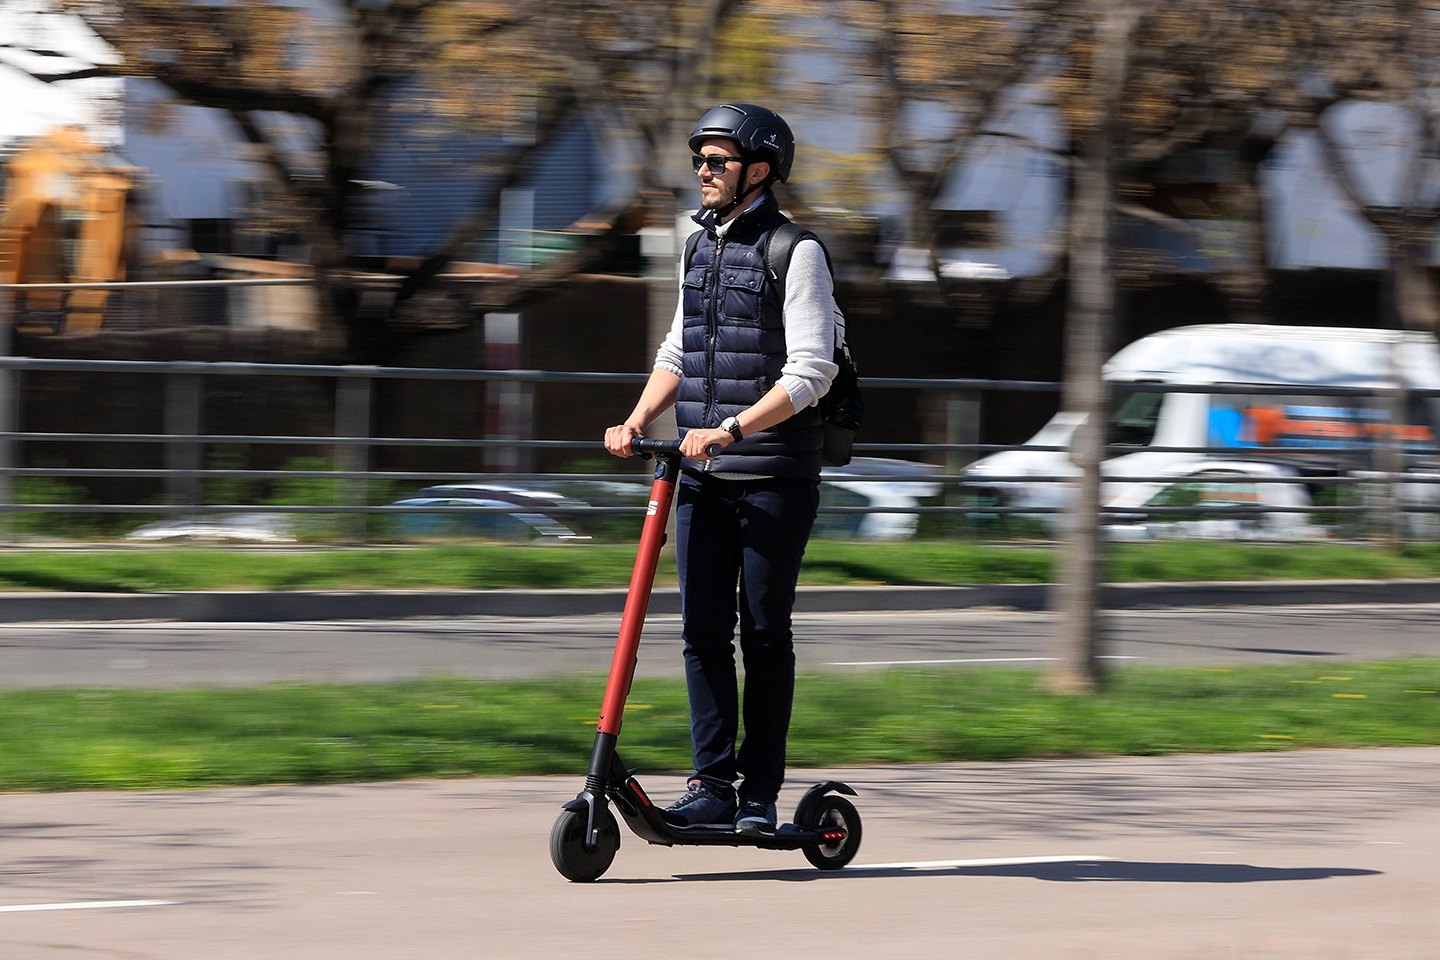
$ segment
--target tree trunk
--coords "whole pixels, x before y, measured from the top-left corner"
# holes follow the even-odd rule
[[[1403,249],[1391,257],[1391,290],[1392,306],[1403,329],[1440,333],[1440,304],[1423,259],[1425,243],[1403,243]],[[1433,239],[1433,235],[1427,230],[1424,235],[1425,242]]]
[[[1124,81],[1136,13],[1128,0],[1114,0],[1102,6],[1103,16],[1097,28],[1093,83],[1100,109],[1096,124],[1078,137],[1069,226],[1069,297],[1066,322],[1066,382],[1063,407],[1086,416],[1073,438],[1071,460],[1083,471],[1076,497],[1064,516],[1065,538],[1061,548],[1061,581],[1056,605],[1059,616],[1053,643],[1057,665],[1051,673],[1052,686],[1061,691],[1084,692],[1096,690],[1100,683],[1102,541],[1100,533],[1101,463],[1104,457],[1108,416],[1106,387],[1101,375],[1114,313],[1114,275],[1110,248],[1115,190],[1114,151],[1116,112]]]
[[[1385,317],[1404,329],[1434,333],[1440,332],[1440,307],[1424,261],[1428,246],[1433,239],[1433,218],[1428,218],[1419,230],[1411,223],[1402,221],[1390,236],[1390,259],[1384,308]],[[1396,480],[1406,472],[1407,466],[1403,441],[1395,434],[1390,434],[1375,449],[1375,467],[1390,479],[1383,486],[1383,500],[1378,518],[1379,532],[1391,552],[1398,553],[1405,536],[1405,516],[1401,485]],[[1391,423],[1397,429],[1407,421],[1408,397],[1397,359],[1392,355],[1392,387],[1379,400]]]
[[[1264,225],[1264,202],[1258,183],[1260,162],[1242,158],[1239,164],[1239,176],[1231,191],[1243,258],[1221,277],[1220,286],[1226,297],[1228,318],[1233,322],[1250,323],[1264,323],[1263,306],[1267,283],[1267,255]]]

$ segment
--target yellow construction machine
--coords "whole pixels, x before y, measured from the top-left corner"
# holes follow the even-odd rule
[[[24,143],[7,165],[3,211],[0,215],[0,283],[78,283],[123,281],[133,244],[135,219],[128,201],[138,181],[139,169],[118,164],[104,148],[90,141],[79,128],[62,127]],[[15,292],[15,315],[18,329],[59,332],[94,332],[101,328],[109,291],[90,290]]]

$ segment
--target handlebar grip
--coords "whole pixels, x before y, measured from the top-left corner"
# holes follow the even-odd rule
[[[631,440],[631,448],[640,457],[648,459],[654,455],[673,454],[679,454],[681,441],[677,439],[671,440],[662,440],[640,437]],[[708,446],[705,453],[711,457],[718,456],[724,448],[718,442]]]
[[[663,440],[641,437],[636,437],[631,442],[631,448],[638,455],[647,458],[657,454],[680,454],[680,439]]]

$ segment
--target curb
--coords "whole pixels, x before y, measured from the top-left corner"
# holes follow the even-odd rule
[[[623,611],[626,591],[622,589],[581,590],[244,591],[125,594],[77,593],[0,593],[0,623],[75,621],[287,622],[492,616],[529,617],[617,615]],[[1440,580],[1207,582],[1112,584],[1105,588],[1105,607],[1111,609],[1358,604],[1407,604],[1440,603]],[[797,593],[796,613],[912,611],[978,608],[1005,608],[1033,612],[1047,610],[1051,584],[1000,584],[943,586],[801,587]],[[679,591],[671,588],[653,591],[649,609],[654,614],[679,614]]]

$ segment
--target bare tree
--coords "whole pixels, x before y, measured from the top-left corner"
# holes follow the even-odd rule
[[[1440,333],[1440,300],[1428,273],[1440,215],[1440,192],[1436,183],[1440,160],[1440,24],[1434,4],[1412,0],[1358,0],[1330,11],[1324,25],[1330,39],[1329,54],[1310,83],[1309,116],[1325,165],[1351,207],[1374,228],[1384,244],[1386,263],[1385,306],[1393,322],[1405,328]],[[1391,185],[1391,196],[1381,196],[1364,184],[1348,155],[1347,135],[1337,118],[1347,105],[1358,103],[1387,104],[1400,116],[1395,132],[1404,157],[1398,184]]]
[[[1105,456],[1108,399],[1100,368],[1111,347],[1117,261],[1128,261],[1142,276],[1156,267],[1143,250],[1118,250],[1112,232],[1116,213],[1158,221],[1170,229],[1195,233],[1191,218],[1222,218],[1240,223],[1239,241],[1221,276],[1234,316],[1257,320],[1265,282],[1264,204],[1258,186],[1259,169],[1286,127],[1305,112],[1306,55],[1317,52],[1314,4],[1277,0],[1243,3],[1232,0],[1102,0],[1071,7],[1064,68],[1055,74],[1053,97],[1066,125],[1071,151],[1072,195],[1068,217],[1068,288],[1065,409],[1085,415],[1073,441],[1072,459],[1082,471],[1076,500],[1065,521],[1055,684],[1064,689],[1093,689],[1100,681],[1102,546],[1100,535],[1101,464]],[[1163,185],[1165,168],[1200,147],[1230,158],[1236,172],[1208,194],[1193,195],[1202,210],[1169,209],[1152,200]]]
[[[587,114],[631,142],[632,149],[609,156],[613,170],[617,160],[628,161],[630,176],[642,190],[669,190],[677,187],[676,174],[686,171],[686,137],[702,110],[724,85],[718,61],[745,41],[727,33],[727,28],[745,18],[745,0],[557,0],[545,6],[546,33],[554,40],[558,68]],[[763,19],[752,24],[758,30],[768,30],[770,23]]]
[[[61,0],[21,5],[11,0],[12,9],[29,15],[76,15],[117,53],[114,61],[32,74],[51,84],[99,75],[157,80],[179,101],[224,111],[256,160],[273,174],[275,215],[303,238],[309,249],[325,314],[359,359],[376,360],[407,334],[408,301],[434,278],[494,216],[498,191],[514,180],[548,131],[572,111],[575,103],[549,66],[551,48],[532,5],[451,0],[394,0],[388,3],[336,0],[321,5],[301,6],[265,1],[220,6],[177,0]],[[399,97],[422,98],[435,123],[447,124],[459,135],[469,133],[518,144],[505,151],[493,151],[473,171],[477,195],[445,240],[386,297],[362,296],[346,242],[361,221],[367,178],[382,117]],[[24,50],[46,62],[65,62],[62,51]],[[528,282],[553,281],[554,268]]]
[[[222,110],[275,183],[275,219],[301,235],[310,249],[324,312],[358,357],[374,361],[412,330],[412,300],[494,222],[500,191],[517,182],[557,124],[584,111],[601,112],[654,149],[666,143],[707,73],[694,60],[740,0],[558,0],[555,4],[485,3],[475,0],[333,0],[309,6],[252,0],[218,6],[181,0],[41,0],[39,5],[8,0],[14,11],[35,16],[77,16],[117,52],[115,60],[34,73],[46,83],[105,76],[152,79],[179,101]],[[486,152],[473,169],[475,198],[445,237],[385,295],[362,294],[346,241],[363,219],[368,179],[384,114],[401,98],[424,101],[428,122],[511,147]],[[604,237],[506,284],[487,285],[485,305],[522,302],[607,252]],[[59,50],[31,50],[9,39],[4,46],[63,63]],[[642,184],[657,166],[641,162],[635,166]],[[613,169],[618,152],[602,151],[606,166]]]
[[[936,204],[983,137],[998,135],[992,127],[1004,107],[1036,70],[1060,52],[1069,24],[1060,14],[1061,1],[1043,0],[1022,4],[1010,16],[958,14],[949,3],[888,0],[873,4],[871,17],[857,16],[873,35],[870,53],[876,90],[874,108],[888,165],[904,188],[910,212],[912,241],[930,251],[933,269],[939,231]],[[950,124],[937,130],[912,119],[917,104],[939,105],[951,118]]]

